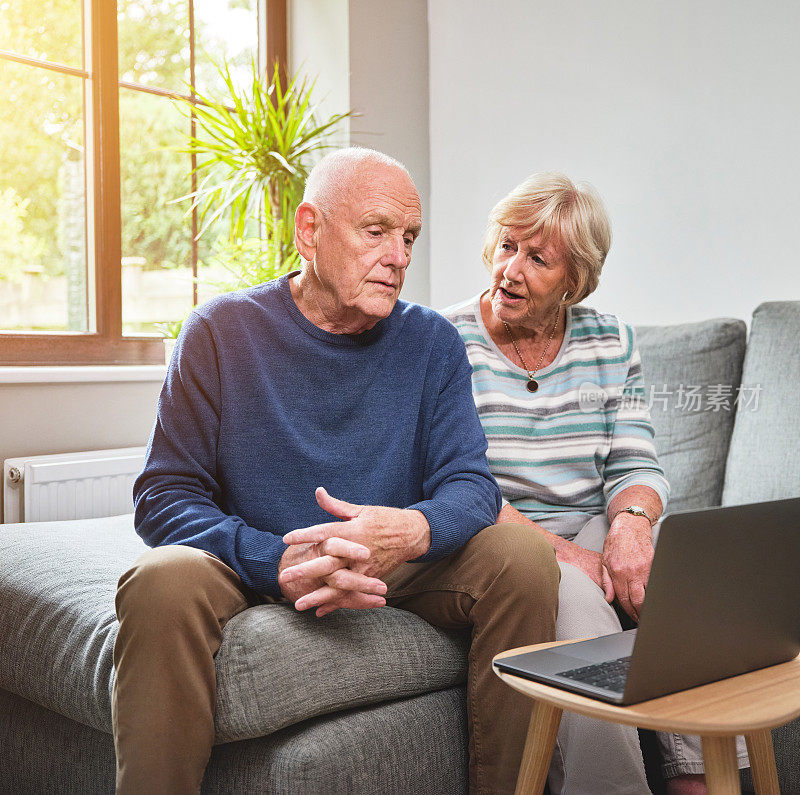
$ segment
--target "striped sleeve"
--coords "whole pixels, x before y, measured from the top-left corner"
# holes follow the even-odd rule
[[[633,486],[647,486],[656,491],[662,501],[662,510],[666,508],[669,495],[669,486],[662,468],[658,462],[654,445],[654,430],[651,422],[642,375],[641,359],[635,341],[634,328],[620,321],[620,340],[625,342],[629,364],[627,374],[614,421],[610,450],[605,462],[603,473],[604,482],[603,491],[607,505],[621,490]]]

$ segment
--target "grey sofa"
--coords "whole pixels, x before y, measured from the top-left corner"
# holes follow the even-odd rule
[[[217,741],[202,789],[209,793],[311,793],[449,794],[466,792],[467,746],[464,692],[468,638],[433,628],[415,616],[390,607],[368,612],[340,611],[319,621],[281,604],[251,608],[228,622],[217,661],[218,698]],[[114,757],[110,712],[112,650],[116,629],[113,602],[117,577],[145,548],[133,532],[130,515],[99,520],[0,526],[0,793],[102,793],[114,791]],[[672,485],[671,510],[800,496],[800,301],[760,305],[754,314],[748,340],[742,320],[714,320],[677,326],[638,328],[646,382],[651,389],[658,451]],[[775,732],[776,755],[783,792],[800,792],[800,721]]]

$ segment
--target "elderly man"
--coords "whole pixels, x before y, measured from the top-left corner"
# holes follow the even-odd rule
[[[412,611],[439,626],[473,628],[468,692],[471,790],[483,793],[512,792],[527,722],[525,699],[503,686],[491,672],[490,658],[503,648],[554,638],[558,570],[551,547],[516,524],[487,527],[496,521],[501,496],[485,462],[486,444],[472,399],[469,363],[457,331],[434,311],[397,300],[421,224],[420,198],[404,166],[372,150],[349,149],[326,156],[312,171],[296,219],[296,245],[305,262],[302,270],[258,287],[216,298],[194,312],[186,323],[161,394],[145,467],[134,487],[137,532],[152,546],[120,580],[116,604],[120,628],[114,652],[113,724],[117,756],[118,793],[196,793],[214,742],[215,660],[225,622],[248,606],[287,600],[320,616],[342,607],[366,609],[392,604]]]

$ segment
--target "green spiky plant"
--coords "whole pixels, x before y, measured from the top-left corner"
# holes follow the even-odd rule
[[[165,339],[176,339],[179,335],[183,321],[179,320],[177,321],[170,321],[162,323],[156,323],[155,325]]]
[[[277,63],[269,82],[252,61],[252,78],[249,92],[238,88],[233,81],[227,61],[217,67],[227,90],[224,101],[195,92],[195,101],[176,100],[186,114],[194,112],[197,131],[183,151],[197,155],[198,190],[181,199],[190,199],[201,221],[198,238],[219,220],[227,218],[229,222],[228,241],[218,241],[216,261],[222,263],[233,275],[233,280],[216,288],[236,289],[257,284],[298,267],[300,259],[294,247],[294,213],[301,200],[305,182],[316,154],[334,146],[332,139],[338,124],[353,113],[335,114],[323,121],[316,121],[317,106],[311,101],[316,81],[295,75],[283,87]],[[255,229],[259,230],[257,237],[250,233]]]

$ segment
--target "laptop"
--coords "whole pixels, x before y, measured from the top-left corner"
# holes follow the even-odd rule
[[[662,523],[638,628],[593,639],[507,657],[494,663],[498,670],[616,704],[631,704],[794,659],[800,651],[800,498],[676,513],[667,516]]]

